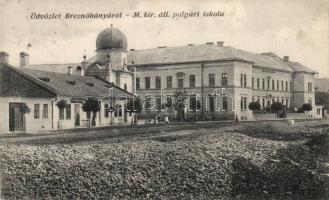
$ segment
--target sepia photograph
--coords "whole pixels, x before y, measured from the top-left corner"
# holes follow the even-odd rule
[[[96,0],[0,0],[0,200],[86,199],[90,200],[143,199],[286,200],[329,200],[329,2],[325,0],[185,0],[181,1],[139,0]]]

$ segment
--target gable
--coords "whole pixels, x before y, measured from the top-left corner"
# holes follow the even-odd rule
[[[32,97],[51,98],[56,96],[57,95],[48,90],[24,76],[11,69],[8,67],[0,66],[0,96],[15,96]]]

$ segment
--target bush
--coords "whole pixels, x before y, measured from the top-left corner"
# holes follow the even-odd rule
[[[249,106],[248,106],[250,110],[254,111],[255,110],[260,110],[261,106],[259,103],[260,102],[255,101],[257,102],[253,102],[249,103]]]
[[[302,105],[302,109],[304,112],[307,111],[311,111],[312,109],[312,105],[308,103]]]
[[[282,103],[278,102],[274,102],[271,104],[271,108],[272,112],[273,112],[277,113],[283,109],[283,107]]]

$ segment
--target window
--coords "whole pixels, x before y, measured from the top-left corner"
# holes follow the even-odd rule
[[[195,75],[190,75],[190,87],[195,87]]]
[[[167,76],[167,88],[172,88],[172,76]]]
[[[136,89],[140,89],[140,78],[136,78]]]
[[[269,91],[270,87],[270,79],[267,79],[267,88]]]
[[[124,86],[124,90],[127,91],[127,84],[125,82]]]
[[[312,82],[308,82],[308,92],[312,92]]]
[[[252,77],[252,90],[254,87],[254,77]]]
[[[209,107],[211,112],[215,111],[215,98],[213,96],[209,96]]]
[[[59,119],[62,120],[64,119],[64,113],[65,109],[64,108],[60,108],[59,111]],[[88,114],[88,113],[87,112],[87,114]],[[88,119],[89,119],[89,118],[88,117]]]
[[[183,77],[178,77],[178,88],[183,88],[184,86],[184,82],[182,81],[184,81]]]
[[[247,75],[245,74],[240,74],[240,86],[242,87],[246,87],[247,85]]]
[[[258,77],[257,80],[257,89],[260,89],[260,81]]]
[[[247,87],[247,74],[244,74],[244,87]]]
[[[215,85],[215,74],[209,74],[209,87],[214,87]]]
[[[272,90],[275,90],[275,82],[276,81],[272,80]]]
[[[71,104],[68,104],[66,108],[66,119],[71,119]]]
[[[173,104],[172,101],[172,99],[171,98],[167,98],[166,101],[166,106],[167,108],[171,108]]]
[[[291,81],[290,84],[290,91],[293,91],[293,86]]]
[[[284,89],[284,85],[282,80],[281,82],[281,89],[283,92]]]
[[[155,79],[156,82],[155,85],[156,88],[159,89],[161,88],[161,77],[159,76],[158,75]]]
[[[150,89],[150,77],[145,77],[145,89]]]
[[[241,101],[240,104],[241,102],[240,106],[241,110],[246,110],[247,108],[247,97],[241,97]]]
[[[223,97],[223,110],[228,110],[228,98],[227,97]]]
[[[110,105],[106,104],[104,106],[104,117],[107,118],[109,117],[109,106]]]
[[[156,108],[155,106],[156,110],[156,111],[160,111],[161,109],[161,97],[157,97],[156,100]]]
[[[48,104],[43,104],[43,115],[42,115],[44,119],[48,119]]]
[[[255,98],[256,97],[252,96],[252,102],[255,102]]]
[[[150,96],[149,96],[145,98],[145,109],[149,111],[150,109],[151,111],[151,102],[152,100]]]
[[[285,85],[286,83],[286,91],[288,91],[288,82],[286,81]]]
[[[265,87],[265,79],[262,79],[262,88],[264,91]]]
[[[38,104],[34,104],[34,119],[39,119],[40,117],[40,105]]]
[[[123,113],[122,105],[119,105],[118,108],[118,115],[119,113],[118,117],[122,117],[122,111]]]
[[[228,74],[226,73],[222,73],[222,86],[228,86]]]

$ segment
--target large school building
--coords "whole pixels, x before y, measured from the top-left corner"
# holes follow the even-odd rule
[[[141,97],[144,107],[141,116],[168,115],[173,119],[177,118],[184,119],[191,117],[202,120],[211,119],[219,120],[223,119],[254,120],[253,115],[248,106],[250,102],[259,102],[262,109],[267,110],[273,102],[281,102],[286,110],[296,111],[305,103],[311,104],[313,109],[308,115],[313,118],[321,118],[322,112],[321,106],[315,105],[315,87],[314,78],[317,72],[297,62],[291,61],[287,55],[281,58],[273,53],[253,53],[237,49],[226,45],[222,42],[210,42],[199,45],[189,44],[185,46],[173,47],[162,46],[154,49],[139,50],[133,49],[128,50],[128,42],[126,37],[119,29],[111,27],[100,32],[96,39],[96,55],[87,58],[84,54],[82,62],[73,63],[33,65],[29,63],[29,55],[25,52],[20,52],[20,65],[16,67],[10,65],[8,52],[0,52],[0,103],[1,107],[0,122],[0,128],[1,132],[52,130],[78,127],[90,117],[88,113],[84,113],[81,108],[83,102],[90,98],[108,97],[101,105],[101,111],[96,114],[96,126],[104,126],[114,124],[127,124],[131,122],[133,115],[124,109],[126,101],[116,97],[121,96],[131,98],[135,96]],[[116,100],[114,111],[109,113],[107,108],[112,105],[111,98]],[[60,100],[64,100],[68,103],[64,109],[56,106]],[[185,105],[179,108],[175,106],[178,102]]]

